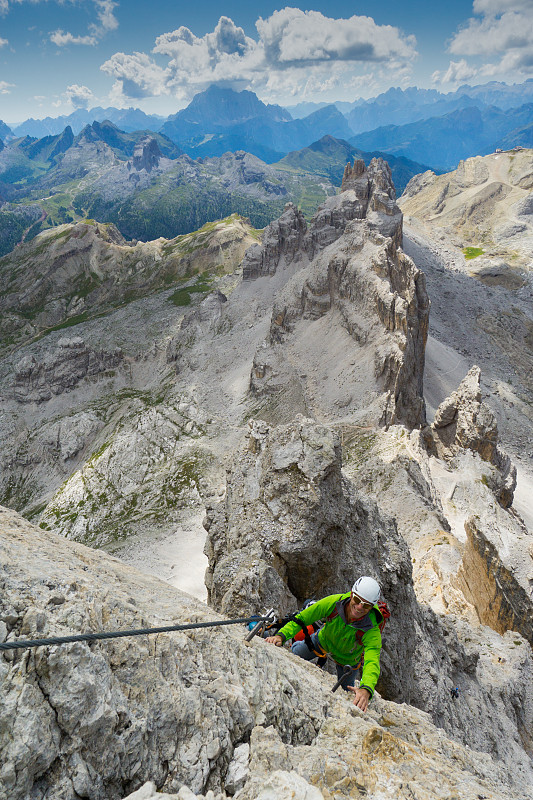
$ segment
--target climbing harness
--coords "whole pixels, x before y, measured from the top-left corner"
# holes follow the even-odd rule
[[[68,636],[43,639],[6,641],[0,644],[0,650],[21,649],[64,644],[83,641],[92,641],[169,632],[180,631],[248,623],[253,622],[263,624],[267,619],[256,615],[252,617],[230,620],[224,620],[212,622],[189,623],[189,624],[109,632],[89,633]]]

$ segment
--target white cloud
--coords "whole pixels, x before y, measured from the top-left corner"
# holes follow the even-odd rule
[[[447,77],[453,83],[453,71],[464,74],[471,70],[480,77],[497,77],[501,79],[520,80],[533,72],[533,0],[474,0],[473,11],[477,16],[469,19],[466,25],[457,32],[450,42],[449,51],[454,54],[474,59],[474,64],[466,64],[464,58],[457,62],[452,61],[443,79]],[[457,80],[469,79],[457,77]]]
[[[295,8],[285,8],[275,12],[266,21],[261,18],[255,23],[269,64],[279,67],[297,62],[309,64],[314,62],[347,61],[363,62],[374,61],[385,61],[398,56],[411,60],[415,54],[415,37],[403,37],[397,28],[388,25],[378,26],[372,18],[364,16],[353,16],[348,19],[331,19],[316,11],[305,11]]]
[[[533,16],[514,11],[504,12],[499,18],[487,17],[481,20],[471,19],[467,28],[458,32],[451,43],[450,50],[453,54],[470,55],[490,55],[518,49],[523,50],[530,50],[533,46]]]
[[[67,87],[65,94],[66,99],[76,108],[87,108],[96,102],[96,98],[92,91],[87,86],[73,84]]]
[[[150,57],[143,53],[124,54],[120,52],[115,54],[100,67],[104,72],[115,77],[120,84],[114,86],[114,96],[122,95],[132,98],[143,98],[153,96],[158,96],[169,93],[167,86],[168,73],[157,65]]]
[[[0,37],[0,48],[5,46],[8,44],[8,40]]]
[[[12,87],[13,89],[15,85],[7,82],[5,81],[0,81],[0,94],[9,94]]]
[[[118,4],[112,0],[95,0],[98,20],[98,24],[93,24],[90,26],[96,35],[100,36],[119,27],[118,22],[113,13],[114,10]]]
[[[474,0],[473,7],[474,13],[478,14],[497,15],[501,14],[507,10],[531,10],[533,6],[532,0]]]
[[[60,28],[50,33],[49,38],[52,43],[59,47],[74,45],[94,46],[107,33],[118,27],[118,22],[113,12],[118,4],[113,0],[89,0],[96,12],[96,22],[90,23],[86,33],[76,35]],[[47,0],[0,0],[0,13],[7,13],[9,6],[15,3],[20,4],[24,2],[35,4],[42,2],[47,2]],[[57,0],[62,5],[66,0]],[[71,0],[74,4],[75,0]]]
[[[90,35],[82,36],[75,36],[68,32],[59,29],[50,34],[50,40],[59,47],[70,45],[95,45],[97,41],[96,37]]]
[[[118,52],[100,68],[117,79],[113,92],[134,98],[168,94],[185,100],[213,83],[258,91],[263,97],[284,95],[290,97],[298,93],[303,97],[347,87],[371,65],[399,64],[402,71],[417,57],[415,37],[403,35],[396,27],[377,25],[371,17],[354,16],[349,19],[331,19],[318,12],[285,7],[265,19],[259,18],[256,23],[257,37],[252,39],[228,17],[222,16],[213,31],[199,38],[184,26],[158,37],[153,48],[153,55],[169,59],[163,68],[145,54],[128,55]]]
[[[448,69],[445,73],[438,71],[433,73],[432,78],[434,83],[451,84],[459,84],[464,83],[473,79],[478,75],[479,70],[469,65],[464,58],[457,62],[451,61],[450,62]]]

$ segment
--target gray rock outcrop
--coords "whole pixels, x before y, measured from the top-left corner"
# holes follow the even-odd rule
[[[533,645],[533,602],[531,598],[533,587],[533,537],[524,535],[524,530],[518,532],[510,546],[501,547],[506,525],[502,522],[496,527],[490,517],[476,515],[468,518],[465,523],[467,538],[457,582],[466,597],[474,606],[482,623],[501,633],[508,631],[517,631]],[[523,550],[529,544],[529,553]]]
[[[159,165],[159,161],[162,156],[159,146],[156,139],[150,136],[146,136],[138,141],[135,147],[133,156],[131,162],[132,167],[137,171],[144,170],[150,172]]]
[[[301,259],[301,250],[307,230],[307,225],[302,214],[291,201],[286,204],[284,211],[280,218],[274,221],[266,228],[261,245],[255,243],[246,253],[242,263],[243,275],[243,280],[252,280],[262,276],[274,274],[282,258],[285,265],[290,264],[298,255]]]
[[[278,266],[280,254],[291,242],[289,262],[299,266],[275,299],[268,338],[255,356],[251,377],[251,389],[256,396],[283,395],[284,388],[300,384],[304,400],[300,409],[304,413],[315,405],[312,389],[303,385],[297,370],[291,368],[292,350],[300,352],[312,342],[313,321],[317,321],[316,348],[322,345],[322,361],[340,357],[324,351],[324,338],[329,325],[339,323],[348,335],[343,351],[350,371],[350,397],[344,405],[371,424],[388,425],[399,420],[412,427],[425,423],[425,411],[421,392],[429,309],[424,277],[400,248],[402,237],[402,215],[395,202],[389,167],[380,159],[372,161],[367,170],[361,161],[348,171],[341,194],[328,200],[321,206],[304,235],[295,209],[288,209],[282,219],[287,231],[273,225],[268,229],[263,247],[256,246],[245,259],[243,268],[248,277],[274,273]]]
[[[34,356],[25,356],[15,367],[13,382],[13,398],[20,403],[42,402],[48,400],[54,395],[58,395],[70,390],[83,379],[104,374],[121,366],[124,360],[123,352],[117,348],[110,352],[89,348],[81,337],[61,338],[56,350],[46,355],[40,363]]]
[[[498,444],[498,429],[495,416],[486,404],[482,402],[480,381],[481,371],[479,367],[473,366],[455,391],[441,403],[437,410],[427,438],[429,445],[434,447],[438,456],[448,462],[462,450],[467,449],[479,454],[482,459],[496,467],[490,483],[500,504],[505,508],[511,506],[516,485],[516,470],[509,457]]]
[[[136,404],[136,411],[129,426],[118,425],[95,442],[96,447],[84,465],[68,478],[48,504],[40,518],[41,527],[51,529],[60,524],[66,537],[96,546],[108,545],[125,535],[144,530],[148,526],[168,525],[181,513],[201,507],[199,490],[206,480],[211,458],[209,451],[198,442],[206,422],[206,415],[196,407],[192,399],[184,397],[179,405],[153,408]]]
[[[211,333],[216,333],[219,327],[223,325],[222,319],[224,306],[228,298],[219,290],[215,290],[199,303],[198,306],[185,315],[181,323],[179,332],[171,338],[167,345],[166,352],[167,363],[176,363],[176,372],[180,369],[180,358],[187,358],[187,353],[196,337]]]
[[[514,740],[519,729],[525,736],[533,710],[533,680],[526,678],[524,661],[514,679],[512,692],[526,711],[518,721],[515,715],[516,702],[509,707],[508,689],[502,683],[496,691],[493,677],[487,678],[487,665],[472,642],[481,642],[480,634],[452,617],[438,617],[429,607],[419,606],[413,591],[410,553],[391,518],[383,517],[375,503],[359,496],[341,471],[340,442],[324,425],[298,417],[293,423],[273,429],[259,420],[251,423],[246,442],[228,473],[226,499],[209,507],[204,525],[209,532],[205,550],[210,562],[206,577],[210,603],[221,612],[233,615],[255,613],[272,606],[281,614],[302,606],[305,599],[348,590],[357,574],[373,574],[381,583],[395,622],[386,628],[379,690],[389,699],[412,704],[428,712],[436,723],[477,749],[502,754],[498,736],[494,734],[493,703],[499,705],[498,723]],[[449,690],[457,685],[472,702],[456,703]],[[525,765],[529,761],[517,746],[517,757]]]
[[[181,800],[225,800],[231,765],[249,742],[246,784],[235,793],[236,800],[278,800],[368,796],[391,800],[414,795],[425,800],[483,796],[489,800],[527,800],[532,779],[512,757],[512,743],[502,737],[509,759],[507,764],[451,740],[417,709],[384,701],[377,694],[366,716],[356,710],[348,697],[330,694],[334,678],[258,639],[245,647],[243,629],[208,629],[7,652],[0,655],[0,795],[3,800],[24,800],[37,794],[52,800],[71,800],[74,796],[105,800],[177,797]],[[91,630],[115,630],[219,620],[207,607],[162,582],[146,576],[112,558],[33,527],[15,513],[2,509],[0,513],[0,556],[4,588],[0,600],[0,640],[65,635]]]

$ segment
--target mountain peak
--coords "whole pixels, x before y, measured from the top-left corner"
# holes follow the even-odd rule
[[[251,119],[267,117],[278,121],[291,119],[290,113],[278,106],[267,105],[260,100],[255,93],[248,90],[236,91],[228,87],[223,87],[213,84],[203,91],[195,95],[188,106],[169,119],[196,124],[204,124],[209,123],[208,127],[227,127]]]

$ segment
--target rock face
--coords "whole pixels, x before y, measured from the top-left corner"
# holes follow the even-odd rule
[[[123,362],[123,354],[118,347],[112,352],[92,350],[80,337],[60,339],[57,350],[42,362],[38,362],[35,357],[25,356],[15,367],[13,391],[14,399],[20,403],[42,402],[71,389],[84,378],[97,376],[120,367]]]
[[[285,264],[290,264],[300,252],[308,228],[302,213],[291,203],[287,203],[281,217],[270,224],[264,233],[261,245],[255,244],[247,251],[243,260],[243,280],[252,280],[261,276],[274,274],[283,256]]]
[[[456,619],[436,616],[428,607],[419,606],[413,593],[409,550],[390,518],[383,517],[375,503],[361,498],[341,473],[340,442],[326,427],[300,417],[294,423],[272,429],[259,420],[251,423],[247,440],[228,475],[226,499],[208,508],[205,525],[209,533],[206,548],[209,564],[206,579],[211,605],[226,614],[235,615],[254,613],[272,606],[281,614],[302,606],[305,599],[349,590],[357,574],[372,574],[379,580],[395,621],[386,629],[379,690],[389,699],[411,703],[429,712],[435,722],[474,748],[503,754],[494,733],[492,704],[496,702],[500,710],[499,723],[514,738],[517,724],[513,709],[509,709],[503,684],[497,689],[472,641],[480,641],[480,634]],[[527,738],[533,682],[523,674],[512,686],[529,710],[517,725]],[[472,700],[467,709],[450,696],[450,689],[458,685]],[[516,757],[529,769],[529,759],[517,748]],[[476,743],[472,735],[472,713],[476,713]]]
[[[81,469],[71,475],[47,506],[40,519],[41,527],[49,529],[59,524],[67,537],[97,546],[108,545],[123,536],[125,524],[130,533],[144,529],[148,525],[169,524],[184,512],[201,507],[199,488],[205,488],[205,476],[209,471],[211,456],[198,440],[205,429],[206,417],[194,404],[191,398],[183,400],[178,406],[156,408],[137,406],[133,424],[125,429],[120,426],[95,442],[96,448]]]
[[[131,163],[134,169],[138,170],[144,170],[150,172],[159,165],[159,161],[162,156],[158,143],[153,137],[147,136],[136,144],[133,156]]]
[[[366,716],[356,710],[348,697],[330,694],[334,678],[258,639],[245,647],[242,628],[229,627],[129,638],[7,652],[0,656],[0,771],[2,799],[23,800],[37,794],[55,800],[70,800],[75,796],[106,800],[153,798],[155,789],[180,800],[202,797],[225,799],[239,758],[246,781],[234,796],[239,800],[263,800],[267,797],[325,799],[338,795],[379,797],[388,800],[411,796],[441,800],[482,796],[490,800],[528,800],[531,779],[511,756],[506,764],[451,740],[417,709],[386,702],[376,695]],[[203,605],[162,582],[146,577],[114,559],[35,528],[12,512],[0,510],[0,552],[4,590],[0,599],[0,641],[68,634],[91,630],[115,630],[219,619]],[[531,653],[522,645],[520,656],[531,666]],[[248,763],[243,746],[249,744]]]
[[[346,172],[341,194],[328,200],[318,211],[305,233],[296,209],[287,207],[281,229],[277,222],[267,230],[264,247],[255,249],[244,260],[244,274],[250,278],[299,267],[275,301],[268,339],[255,356],[251,379],[251,390],[258,396],[283,394],[283,388],[303,381],[290,367],[288,351],[302,349],[309,341],[310,321],[321,321],[321,337],[331,320],[338,319],[351,338],[353,374],[351,398],[343,405],[353,411],[355,406],[368,422],[386,425],[400,419],[411,427],[424,423],[425,413],[421,390],[429,309],[424,277],[401,251],[402,215],[396,204],[388,166],[379,159],[371,162],[368,171],[360,161]],[[307,409],[313,406],[313,392],[302,386]],[[367,394],[356,398],[358,383],[366,386]]]
[[[487,518],[472,516],[465,523],[467,539],[457,582],[466,597],[475,607],[481,622],[501,633],[508,631],[517,631],[533,645],[533,604],[531,598],[531,590],[533,586],[533,537],[526,537],[522,534],[514,544],[515,553],[505,553],[501,545],[501,533],[504,526],[495,527],[489,524]],[[529,540],[530,553],[523,553],[523,544]],[[517,558],[522,557],[522,565],[517,564]]]
[[[524,284],[519,271],[529,268],[533,251],[533,229],[530,208],[530,198],[533,185],[533,162],[531,149],[513,153],[507,152],[472,158],[460,162],[457,170],[438,176],[429,171],[414,177],[407,186],[400,203],[405,214],[425,220],[437,234],[440,228],[461,245],[479,247],[485,254],[485,262],[482,269],[477,258],[467,263],[471,274],[490,285],[499,285],[513,290]]]
[[[340,442],[327,428],[300,416],[293,424],[273,429],[261,421],[251,423],[245,448],[240,454],[228,480],[226,499],[216,507],[209,510],[206,525],[209,531],[207,550],[210,565],[207,581],[210,602],[218,609],[229,614],[252,613],[260,607],[273,605],[281,615],[300,607],[307,597],[332,593],[335,586],[352,586],[354,573],[369,574],[390,572],[385,590],[410,582],[410,566],[407,550],[396,534],[391,521],[380,517],[376,507],[355,503],[342,479]],[[355,531],[359,546],[354,550],[348,531]]]
[[[511,506],[516,485],[516,470],[509,457],[498,445],[498,429],[495,417],[487,405],[481,401],[481,389],[480,384],[481,370],[476,365],[470,369],[456,391],[443,401],[437,410],[431,428],[431,433],[427,432],[427,441],[433,444],[438,456],[448,462],[464,448],[479,454],[483,460],[493,465],[496,469],[491,483],[498,501],[505,508]]]

